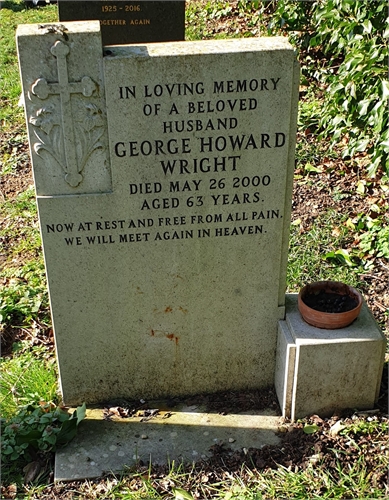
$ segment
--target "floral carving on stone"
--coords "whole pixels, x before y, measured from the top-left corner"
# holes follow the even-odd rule
[[[79,140],[80,154],[79,154],[81,170],[83,169],[88,159],[94,150],[104,147],[100,140],[104,132],[104,120],[102,111],[94,103],[88,103],[81,108],[82,113],[77,124],[77,136]]]
[[[105,122],[102,110],[94,103],[86,100],[85,98],[91,98],[98,88],[96,83],[89,77],[85,76],[78,82],[69,82],[66,58],[70,51],[69,46],[61,41],[57,41],[51,48],[51,53],[57,58],[58,82],[50,83],[44,78],[37,79],[31,86],[30,100],[34,96],[41,100],[46,100],[56,96],[56,102],[60,101],[60,108],[50,103],[37,109],[34,116],[30,117],[29,122],[34,126],[34,134],[38,140],[33,146],[35,152],[40,156],[43,150],[50,154],[60,165],[64,172],[66,182],[73,187],[77,187],[83,180],[82,172],[89,158],[94,151],[105,147],[101,140],[105,129]],[[74,94],[78,97],[73,99]]]
[[[42,150],[47,151],[61,166],[64,171],[66,170],[66,163],[63,155],[62,142],[62,136],[59,117],[56,115],[52,106],[47,106],[37,110],[35,116],[30,117],[29,121],[34,127],[34,133],[38,141],[34,143],[33,147],[35,152],[40,155]]]

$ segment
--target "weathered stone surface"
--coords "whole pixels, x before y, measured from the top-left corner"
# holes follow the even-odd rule
[[[279,331],[277,359],[276,390],[284,415],[293,419],[316,413],[325,417],[336,411],[350,408],[367,409],[372,408],[378,397],[382,373],[386,342],[382,333],[365,303],[358,318],[348,327],[336,330],[328,330],[316,328],[304,322],[297,308],[297,295],[288,294],[286,304],[286,319],[279,322]]]
[[[104,420],[102,410],[89,410],[85,421],[80,424],[79,433],[69,445],[57,451],[55,465],[55,481],[63,481],[97,477],[108,471],[117,472],[140,462],[165,465],[171,463],[189,463],[201,461],[212,456],[212,446],[223,444],[232,451],[248,448],[260,448],[265,445],[277,445],[281,439],[276,435],[279,425],[280,417],[269,411],[241,414],[222,415],[215,413],[208,413],[203,407],[181,405],[164,410],[147,422],[141,422],[139,417],[128,418],[114,418],[110,421]],[[160,402],[153,402],[152,407],[160,408]]]
[[[296,346],[293,338],[287,326],[286,321],[280,320],[278,330],[278,337],[276,355],[275,386],[282,413],[284,417],[290,417],[292,408],[293,388],[296,353]]]
[[[106,192],[111,192],[111,174],[108,144],[108,133],[105,109],[105,95],[103,73],[103,58],[99,22],[86,23],[71,23],[71,25],[19,25],[17,32],[19,62],[21,70],[26,117],[36,190],[37,196],[72,195]]]
[[[298,80],[298,69],[292,47],[282,38],[167,43],[112,47],[103,58],[98,40],[98,23],[65,23],[66,34],[30,27],[18,28],[19,53],[44,249],[63,398],[67,404],[90,403],[118,397],[151,398],[222,390],[265,387],[273,384],[278,320],[284,317],[284,295],[293,172]],[[36,147],[37,142],[44,144],[50,134],[57,134],[60,154],[67,160],[62,168],[54,154]],[[83,142],[99,131],[98,143],[81,170]],[[44,131],[45,122],[36,119],[42,101],[57,119]],[[63,53],[61,66],[52,48],[60,42]],[[92,111],[80,119],[75,112],[83,107]],[[78,89],[83,84],[88,88],[87,95]],[[37,98],[36,85],[42,90]]]

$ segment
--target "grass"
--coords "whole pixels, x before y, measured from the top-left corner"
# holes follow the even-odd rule
[[[3,223],[0,232],[0,238],[7,253],[7,260],[0,273],[4,287],[0,295],[0,323],[13,327],[18,326],[28,326],[40,317],[42,321],[48,322],[48,297],[37,214],[35,196],[33,187],[30,187],[13,199],[5,202],[0,206],[0,217]]]
[[[285,498],[306,500],[305,499],[346,498],[382,498],[382,491],[371,485],[363,459],[360,459],[350,470],[343,470],[339,464],[337,467],[337,472],[336,476],[326,472],[325,468],[316,467],[312,467],[305,471],[292,472],[284,468],[280,468],[272,474],[272,483],[279,486],[273,487],[270,498]],[[268,481],[267,486],[271,487]]]
[[[49,321],[48,302],[48,297],[43,259],[27,261],[19,267],[10,267],[5,269],[1,276],[5,286],[0,296],[0,322],[12,328],[34,328],[34,322],[46,323]]]
[[[3,225],[0,231],[0,237],[7,247],[8,261],[12,266],[12,261],[23,259],[36,258],[41,255],[41,244],[34,187],[31,186],[11,200],[5,201],[0,207],[0,216],[3,221]]]
[[[205,470],[190,468],[185,470],[173,463],[167,475],[159,476],[147,468],[141,473],[127,473],[107,478],[104,484],[85,483],[78,491],[85,498],[96,498],[128,500],[154,499],[159,500],[165,499],[188,500],[199,498],[216,498],[232,500],[307,500],[336,498],[341,499],[362,499],[385,498],[381,489],[374,485],[374,474],[368,472],[364,457],[360,457],[354,465],[344,470],[338,462],[330,473],[323,467],[313,465],[304,470],[293,470],[283,467],[262,473],[244,466],[239,471],[233,472],[224,471],[221,475],[214,476]],[[42,497],[45,489],[41,486],[29,486],[26,498],[33,499]],[[377,469],[387,467],[388,461],[377,462]]]
[[[57,5],[52,5],[41,8],[32,9],[26,8],[24,1],[6,1],[1,3],[0,16],[0,24],[1,24],[0,37],[0,121],[4,130],[6,131],[16,126],[21,126],[24,120],[24,113],[23,108],[17,105],[21,94],[21,89],[17,59],[15,35],[18,24],[27,24],[57,21]]]
[[[0,368],[2,383],[0,389],[0,402],[3,418],[9,418],[17,414],[19,408],[28,404],[38,404],[43,401],[46,402],[58,402],[58,388],[57,373],[54,355],[49,353],[43,347],[30,349],[28,342],[24,342],[16,345],[12,358],[5,359],[1,359]]]
[[[303,229],[299,220],[292,223],[288,258],[288,268],[287,283],[290,290],[298,290],[308,282],[329,280],[336,281],[341,281],[355,287],[360,286],[359,274],[360,268],[337,262],[332,262],[324,257],[329,253],[334,252],[345,245],[350,239],[350,232],[345,224],[347,216],[331,209],[317,217],[308,231]]]
[[[168,474],[159,475],[150,467],[143,470],[129,470],[118,476],[110,476],[103,481],[82,483],[78,488],[78,494],[85,498],[116,498],[121,499],[162,498],[189,499],[197,496],[231,499],[384,498],[389,493],[377,485],[376,475],[388,468],[387,423],[362,420],[349,425],[343,433],[356,441],[356,434],[373,435],[383,450],[372,470],[367,467],[368,454],[361,446],[354,461],[347,468],[340,466],[339,455],[343,451],[334,449],[333,454],[334,465],[329,471],[327,463],[310,465],[304,470],[281,467],[263,472],[247,468],[218,474],[193,468],[189,469],[172,463]],[[33,339],[41,324],[49,322],[46,283],[33,189],[29,188],[16,197],[0,204],[0,217],[3,222],[0,232],[0,238],[5,244],[7,256],[1,277],[4,286],[0,294],[0,312],[3,317],[3,326],[25,328],[28,338]],[[346,225],[346,215],[330,209],[319,215],[307,231],[297,220],[291,228],[288,275],[288,288],[295,291],[308,281],[330,279],[341,280],[358,287],[361,269],[358,263],[351,265],[325,256],[348,246],[353,235],[352,228]],[[15,145],[8,143],[3,155],[2,174],[18,175],[17,164],[25,160],[26,152],[18,150],[17,143],[26,141],[23,109],[17,106],[20,90],[15,41],[15,30],[19,23],[53,22],[57,20],[57,6],[53,5],[35,9],[27,9],[23,1],[5,1],[0,10],[0,75],[1,95],[0,118],[4,132],[11,133]],[[23,405],[42,401],[58,403],[56,366],[52,355],[44,348],[32,347],[33,341],[15,344],[12,356],[1,360],[0,367],[2,378],[0,400],[3,418],[15,416]],[[241,36],[239,29],[244,23],[245,29],[244,36],[253,36],[267,29],[260,25],[265,7],[253,8],[257,2],[239,1],[237,15],[231,17],[231,2],[219,1],[215,2],[199,0],[186,2],[187,40]],[[315,183],[315,166],[324,154],[329,155],[326,144],[313,142],[304,138],[304,131],[317,125],[310,117],[318,114],[321,99],[309,88],[300,108],[299,125],[303,139],[297,143],[297,157],[301,172],[299,182]],[[16,484],[24,499],[38,499],[45,494],[47,475],[38,477],[33,484],[23,485],[22,465],[16,462],[3,477],[4,484]],[[228,32],[218,30],[219,23],[224,20],[228,23]],[[62,492],[72,495],[64,485],[59,487]],[[343,196],[342,192],[333,196]]]
[[[215,39],[249,37],[256,36],[260,34],[266,34],[267,30],[261,23],[266,6],[256,6],[257,2],[253,2],[246,0],[240,0],[234,9],[231,2],[224,0],[193,0],[186,3],[186,40]],[[220,22],[224,23],[222,30],[219,26]]]
[[[11,174],[17,175],[17,167],[18,163],[29,162],[29,157],[27,151],[20,151],[19,145],[26,143],[27,139],[27,135],[25,130],[20,130],[20,132],[16,131],[14,136],[5,144],[1,144],[0,148],[0,152],[2,156],[2,175]]]

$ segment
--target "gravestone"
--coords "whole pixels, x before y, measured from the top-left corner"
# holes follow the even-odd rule
[[[74,1],[58,0],[58,6],[59,22],[91,20],[99,20],[101,25],[102,40],[104,45],[113,45],[144,42],[155,42],[184,40],[185,30],[185,0],[171,1],[161,0],[155,1],[97,0],[78,0]]]
[[[116,398],[158,398],[226,390],[259,388],[274,385],[278,320],[284,318],[287,252],[290,220],[299,71],[293,49],[283,37],[147,44],[111,47],[103,54],[99,22],[95,21],[45,25],[19,25],[17,39],[27,121],[63,399],[66,404],[91,403]]]

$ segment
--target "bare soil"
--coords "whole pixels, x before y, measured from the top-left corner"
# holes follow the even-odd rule
[[[302,299],[304,303],[312,309],[322,312],[331,313],[340,313],[350,311],[354,309],[358,305],[357,300],[352,297],[348,295],[341,295],[322,291],[317,294],[308,294]]]
[[[303,424],[286,422],[280,427],[281,446],[266,446],[260,449],[244,449],[233,453],[226,444],[215,445],[212,449],[213,455],[209,461],[187,466],[181,470],[185,475],[181,487],[192,492],[195,498],[212,498],[218,485],[224,482],[234,474],[238,474],[244,480],[248,479],[250,470],[264,471],[282,466],[296,473],[318,463],[336,480],[342,468],[350,470],[363,456],[371,483],[385,491],[387,487],[387,471],[377,465],[377,457],[389,452],[388,440],[373,433],[357,433],[347,436],[331,433],[331,428],[340,420],[347,425],[358,419],[388,421],[388,364],[386,362],[376,411],[357,414],[352,410],[323,419],[316,415],[309,416]],[[302,168],[296,167],[296,175],[301,177],[294,183],[292,214],[292,222],[299,220],[300,232],[308,232],[318,216],[330,208],[353,217],[360,213],[368,213],[374,216],[374,205],[388,202],[383,200],[378,178],[369,181],[364,195],[358,195],[357,187],[364,175],[363,159],[352,165],[341,160],[333,160],[324,155],[316,165],[321,170],[308,178]],[[16,159],[16,168],[0,177],[0,197],[2,201],[11,200],[33,183],[26,139],[22,140],[20,130],[0,135],[1,154]],[[48,483],[37,495],[29,497],[41,499],[105,498],[113,484],[119,481],[113,476],[105,476],[92,481],[52,484],[53,456],[42,459],[43,483]],[[372,257],[373,270],[361,275],[363,286],[362,292],[370,309],[385,333],[389,336],[388,318],[389,302],[389,262],[382,258]],[[266,391],[229,392],[205,396],[192,397],[189,402],[206,403],[211,411],[226,413],[271,407],[280,411],[273,388]],[[173,484],[169,477],[169,467],[159,467],[140,464],[128,472],[125,485],[135,491],[141,488],[144,480],[149,480],[153,488],[161,494],[171,493]],[[26,338],[37,344],[44,344],[49,349],[54,349],[52,329],[42,325],[33,336],[25,329],[9,327],[1,332],[2,355],[10,355],[13,342]],[[232,17],[208,20],[207,29],[210,37],[221,33],[244,33],[250,30],[247,18],[237,16],[237,2],[233,1],[232,5]],[[14,484],[2,484],[1,489],[1,498],[22,498],[24,490]],[[7,261],[8,241],[2,241],[2,255],[0,261],[3,266]],[[318,431],[312,434],[303,433],[304,423],[313,424],[318,426]],[[315,141],[314,135],[307,131],[297,139]],[[356,240],[350,242],[350,247],[358,245]]]
[[[212,446],[213,455],[210,460],[185,467],[187,482],[183,487],[192,492],[198,492],[197,498],[211,498],[216,483],[225,481],[229,474],[245,475],[250,469],[264,471],[282,466],[296,472],[311,466],[318,461],[335,478],[339,476],[339,467],[352,467],[363,456],[373,483],[384,490],[387,483],[387,471],[377,466],[375,457],[383,453],[389,446],[372,433],[353,435],[350,447],[350,437],[330,434],[329,430],[340,418],[346,424],[356,418],[354,411],[350,410],[323,420],[315,414],[305,421],[317,425],[320,430],[312,434],[304,434],[303,423],[291,423],[286,420],[280,430],[282,446],[266,446],[260,449],[249,448],[234,452],[224,443]],[[315,176],[315,182],[306,183],[306,179],[295,181],[293,199],[293,220],[300,219],[301,231],[308,231],[315,218],[330,207],[347,212],[351,215],[370,210],[371,201],[378,199],[378,183],[372,183],[367,197],[356,195],[356,185],[361,175],[359,171],[348,167],[339,161],[328,166]],[[206,404],[210,410],[224,414],[241,411],[258,410],[270,407],[280,411],[274,389],[264,391],[230,392],[188,398],[187,403]],[[52,484],[54,455],[41,457],[41,469],[48,484],[35,498],[44,499],[58,498],[64,500],[74,498],[74,493],[85,498],[103,498],[115,478],[111,476],[105,476],[94,481]],[[1,195],[3,200],[11,200],[33,183],[26,142],[21,142],[11,134],[3,137],[2,143],[9,152],[17,157],[17,168],[11,173],[3,175],[1,179]],[[385,260],[375,258],[375,271],[361,277],[365,285],[363,292],[377,321],[385,325],[389,303],[389,265]],[[162,494],[169,492],[168,467],[151,467],[147,464],[138,464],[128,482],[134,490],[139,490],[146,475],[150,480],[154,488]],[[54,349],[52,329],[43,325],[32,338],[27,330],[9,327],[2,332],[3,355],[10,353],[13,341],[29,338],[32,344],[43,344],[49,349]],[[387,421],[388,411],[388,366],[386,362],[376,411],[372,414],[362,414],[361,418],[366,418]],[[19,492],[15,484],[1,486],[1,498],[16,498]],[[334,189],[344,194],[340,202],[336,203],[332,194]]]
[[[11,173],[2,174],[0,178],[0,198],[2,201],[14,199],[20,193],[26,190],[33,182],[32,172],[27,137],[23,133],[23,137],[18,130],[8,133],[0,132],[0,152],[2,158],[12,158],[12,164],[15,165]]]
[[[364,179],[363,168],[349,165],[340,159],[332,160],[325,157],[315,166],[323,170],[314,174],[307,183],[306,176],[294,182],[292,209],[292,222],[300,220],[300,233],[308,231],[319,215],[325,212],[330,208],[343,214],[347,214],[351,220],[361,213],[369,214],[374,218],[374,204],[378,203],[387,209],[388,205],[388,199],[383,198],[380,188],[380,181],[379,177],[370,180],[365,194],[358,194],[357,188],[359,180]],[[373,270],[359,276],[362,283],[361,291],[370,309],[385,333],[389,338],[389,263],[387,259],[371,256]],[[349,244],[350,249],[358,245],[358,238],[356,234]],[[295,171],[296,175],[305,173],[298,166]],[[311,140],[315,140],[313,136]]]

